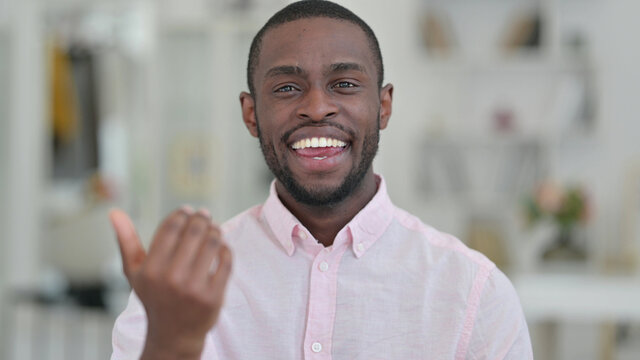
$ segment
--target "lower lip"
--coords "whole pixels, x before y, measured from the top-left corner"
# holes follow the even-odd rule
[[[351,146],[347,146],[337,151],[332,150],[336,148],[330,148],[332,151],[328,151],[329,154],[319,157],[317,153],[313,156],[307,156],[301,155],[297,150],[290,150],[294,153],[296,161],[304,167],[307,171],[316,172],[324,172],[333,170],[345,159]]]

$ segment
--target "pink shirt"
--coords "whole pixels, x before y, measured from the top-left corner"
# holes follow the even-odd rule
[[[331,247],[325,249],[281,203],[272,184],[269,197],[263,205],[254,207],[222,225],[224,236],[234,255],[233,274],[228,286],[225,303],[216,326],[208,333],[202,359],[399,359],[533,359],[529,334],[518,298],[509,280],[483,255],[468,248],[453,236],[439,232],[391,203],[383,179],[379,178],[378,192],[368,205],[340,231]],[[137,359],[143,347],[146,329],[145,309],[133,293],[128,306],[116,321],[113,332],[113,360]]]

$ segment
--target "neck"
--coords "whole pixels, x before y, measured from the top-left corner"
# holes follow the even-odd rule
[[[286,190],[280,182],[276,180],[276,191],[281,201],[284,205],[311,233],[317,241],[327,247],[332,245],[335,238],[338,233],[359,211],[363,209],[366,205],[374,196],[377,190],[377,182],[371,168],[360,184],[346,199],[338,203],[325,206],[311,206],[297,202]]]

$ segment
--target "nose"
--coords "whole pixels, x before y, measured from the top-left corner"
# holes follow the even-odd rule
[[[297,110],[297,117],[304,120],[321,121],[334,117],[338,111],[338,107],[334,100],[326,90],[319,87],[314,87],[309,89],[303,98],[300,105]]]

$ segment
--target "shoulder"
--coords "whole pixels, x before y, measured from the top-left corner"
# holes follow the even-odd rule
[[[478,358],[513,359],[532,359],[530,338],[520,302],[512,283],[500,269],[484,255],[468,247],[455,236],[442,232],[424,223],[416,217],[401,209],[396,208],[392,225],[396,227],[395,231],[410,234],[420,243],[425,261],[431,264],[430,269],[437,270],[439,279],[455,284],[456,291],[463,291],[465,302],[464,320],[457,355],[462,358],[471,353]]]
[[[473,354],[479,358],[512,359],[533,359],[531,342],[527,324],[518,296],[512,284],[503,272],[496,268],[491,273],[478,296],[472,303],[473,311],[468,312],[467,325],[460,347],[461,353]]]
[[[429,256],[430,260],[438,263],[465,268],[483,273],[486,278],[496,265],[481,253],[470,248],[459,239],[453,235],[440,231],[433,227],[424,223],[420,219],[404,210],[399,208],[395,207],[390,230],[396,232],[399,238],[404,241],[415,242],[414,246],[418,247]]]
[[[461,336],[457,351],[457,358],[465,358],[469,354],[473,354],[474,358],[509,359],[532,359],[531,345],[527,326],[520,302],[512,283],[500,269],[484,255],[468,247],[455,236],[442,232],[424,223],[416,217],[401,209],[395,208],[391,231],[404,235],[402,241],[416,243],[409,246],[420,249],[425,262],[429,265],[429,269],[438,273],[437,279],[431,279],[440,285],[455,284],[454,288],[464,294],[465,311]]]

